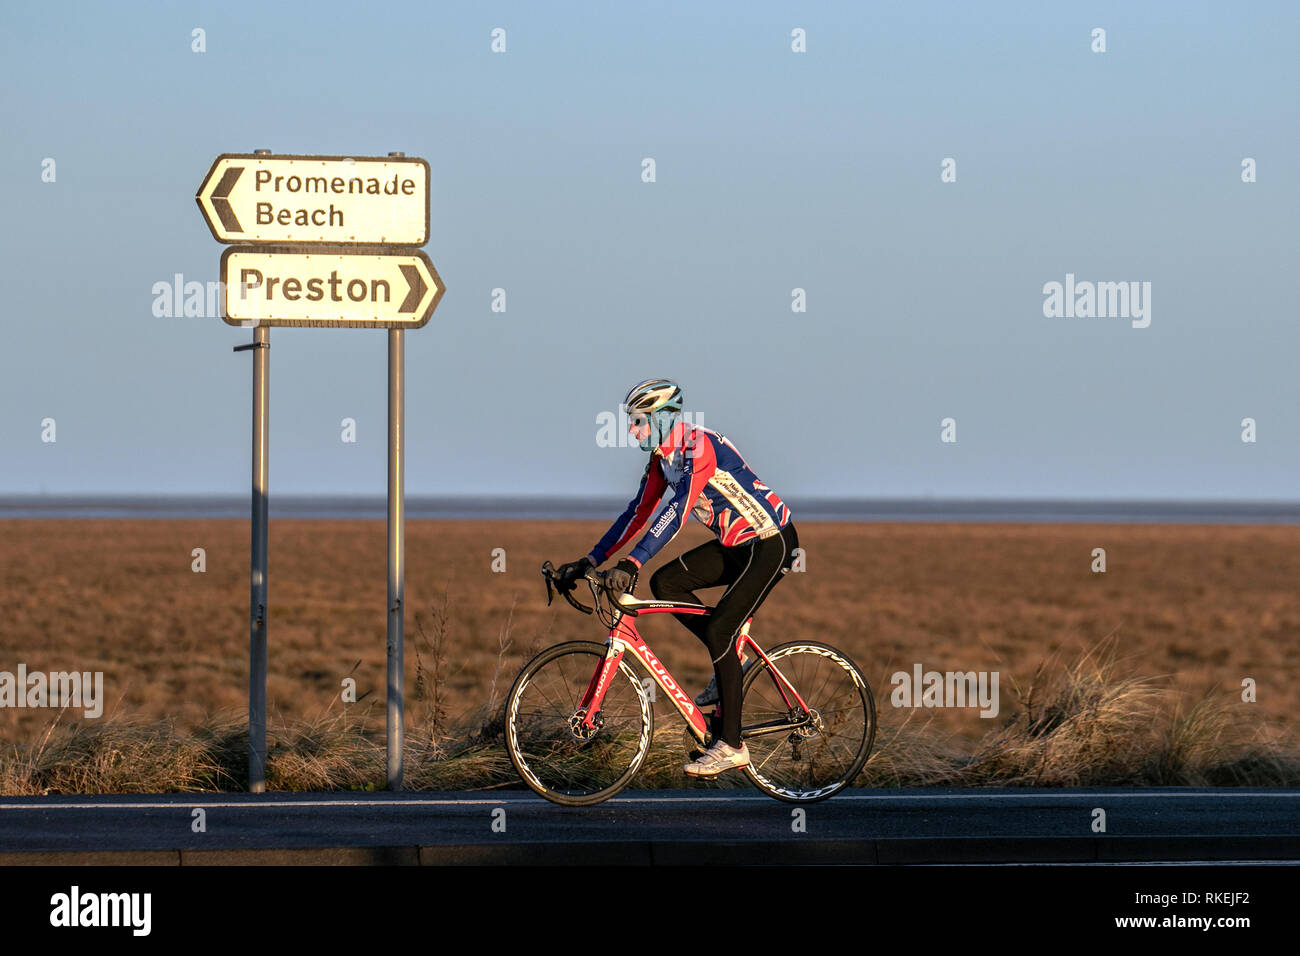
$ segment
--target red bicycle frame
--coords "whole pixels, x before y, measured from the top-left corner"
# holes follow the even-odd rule
[[[579,705],[584,714],[581,725],[596,731],[594,720],[599,711],[611,678],[620,665],[624,654],[630,651],[640,660],[680,713],[697,741],[705,743],[707,724],[699,708],[637,631],[632,613],[625,607],[615,604],[622,612],[608,634],[606,654],[593,675]],[[747,647],[764,662],[787,708],[807,713],[808,709],[799,694],[748,633],[752,617],[741,627],[735,644],[738,658]],[[697,605],[656,601],[652,602],[637,602],[634,606],[635,615],[662,613],[705,615],[712,613],[711,609]]]

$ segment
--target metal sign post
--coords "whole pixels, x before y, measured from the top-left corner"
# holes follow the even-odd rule
[[[387,782],[390,790],[401,790],[403,773],[404,713],[404,342],[404,329],[394,328],[388,331],[388,494],[387,529],[388,540],[387,623]]]
[[[268,553],[269,511],[269,328],[259,327],[254,330],[253,407],[253,461],[252,470],[250,618],[250,792],[265,791],[266,739],[267,627],[269,611]]]
[[[248,154],[222,154],[213,162],[195,198],[212,234],[221,243],[237,243],[222,255],[223,318],[228,324],[253,327],[254,341],[234,351],[254,350],[250,595],[249,791],[265,792],[268,575],[269,326],[388,328],[389,354],[388,401],[387,780],[390,789],[401,789],[403,773],[404,705],[404,331],[427,324],[445,289],[431,261],[419,248],[429,235],[429,168],[426,161],[396,152],[384,157],[272,156],[267,149]]]
[[[269,492],[268,487],[269,414],[269,328],[260,326],[254,329],[254,340],[251,344],[235,347],[234,351],[253,350],[251,537],[250,577],[249,772],[249,791],[256,793],[265,792],[268,575]]]

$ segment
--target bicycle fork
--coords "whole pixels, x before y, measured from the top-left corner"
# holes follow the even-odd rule
[[[613,676],[620,665],[624,652],[624,644],[612,638],[608,642],[605,656],[597,667],[579,703],[579,707],[570,721],[576,735],[590,738],[599,728],[597,721],[605,693]]]

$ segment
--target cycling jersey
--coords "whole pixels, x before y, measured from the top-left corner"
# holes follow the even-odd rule
[[[672,487],[674,495],[658,513],[646,534],[631,552],[630,559],[640,567],[680,531],[689,512],[713,531],[722,545],[729,547],[778,534],[790,521],[790,511],[774,491],[758,480],[734,445],[722,435],[710,429],[680,421],[651,456],[636,496],[587,557],[598,567],[643,528],[666,490]]]

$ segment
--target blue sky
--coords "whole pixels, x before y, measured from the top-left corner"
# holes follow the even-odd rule
[[[759,475],[795,505],[800,496],[894,496],[1293,499],[1300,466],[1300,340],[1292,290],[1300,157],[1300,10],[1289,4],[349,4],[223,4],[48,4],[6,8],[0,40],[0,196],[4,348],[0,350],[0,493],[240,493],[249,486],[250,358],[230,349],[252,337],[217,317],[155,317],[155,282],[216,280],[220,254],[192,198],[216,154],[241,151],[422,156],[432,165],[431,256],[448,288],[429,325],[407,334],[407,486],[410,494],[632,494],[643,453],[597,444],[597,418],[643,377],[675,376],[697,416],[737,443]],[[272,329],[270,486],[274,492],[381,495],[385,488],[387,334],[378,330]],[[1125,318],[1045,318],[1043,285],[1076,280],[1151,282],[1151,325],[1137,329]],[[341,441],[341,419],[357,420],[357,442]],[[941,420],[955,419],[957,442],[941,442]],[[806,30],[807,53],[791,51],[792,29]],[[956,159],[957,182],[940,182],[941,163]],[[1243,158],[1257,161],[1257,182],[1242,183]],[[506,29],[506,53],[490,50],[495,27]],[[791,312],[794,288],[806,290],[807,312]],[[492,312],[492,289],[506,289],[506,312]],[[655,159],[656,182],[641,182],[643,158]],[[56,442],[41,441],[43,419],[56,420]],[[1091,51],[1095,27],[1106,29],[1106,52]],[[192,52],[192,29],[205,30],[206,52]],[[1256,420],[1257,441],[1240,440],[1246,417]],[[42,182],[44,159],[55,160],[55,182]]]

